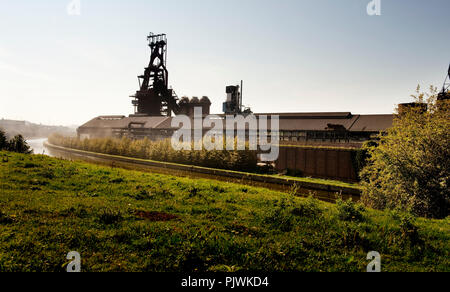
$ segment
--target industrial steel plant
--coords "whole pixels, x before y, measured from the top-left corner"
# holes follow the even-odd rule
[[[448,19],[450,0],[416,1],[361,0],[357,1],[156,1],[67,0],[63,1],[2,1],[0,21],[3,25],[0,47],[0,96],[4,96],[0,107],[0,273],[21,272],[115,273],[142,272],[150,289],[160,286],[167,290],[183,289],[224,290],[238,288],[286,290],[290,287],[308,287],[309,272],[450,272],[450,81]],[[67,18],[63,3],[68,1]]]
[[[128,137],[136,139],[148,138],[154,140],[170,138],[177,129],[171,126],[173,115],[185,115],[193,118],[195,108],[201,108],[203,116],[210,115],[211,100],[205,96],[201,98],[195,97],[190,98],[186,97],[179,98],[175,92],[169,85],[169,72],[167,66],[167,36],[163,34],[152,34],[148,36],[150,51],[150,62],[143,75],[138,76],[140,88],[132,97],[132,103],[135,113],[128,116],[99,116],[79,127],[77,135],[81,138],[110,137]],[[279,136],[282,144],[318,145],[329,146],[339,145],[344,146],[358,146],[391,126],[393,121],[393,114],[375,115],[362,115],[349,112],[299,113],[257,113],[253,114],[250,108],[244,108],[242,104],[243,96],[243,82],[239,85],[226,87],[226,100],[223,104],[223,113],[216,115],[223,118],[227,115],[253,115],[257,118],[262,115],[271,116],[277,114],[280,118]]]

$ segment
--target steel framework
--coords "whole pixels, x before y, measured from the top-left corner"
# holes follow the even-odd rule
[[[138,76],[140,90],[134,95],[130,97],[135,99],[131,102],[135,108],[135,114],[139,115],[154,116],[171,116],[173,111],[175,113],[179,112],[179,107],[177,103],[178,99],[173,89],[170,89],[168,85],[168,78],[169,74],[167,68],[167,38],[166,34],[151,34],[147,37],[151,51],[150,61],[148,67],[145,68],[144,75]]]
[[[449,66],[448,73],[444,82],[444,84],[442,90],[439,94],[438,99],[441,100],[445,100],[450,98],[450,64]]]

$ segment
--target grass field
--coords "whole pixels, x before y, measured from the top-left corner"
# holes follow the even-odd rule
[[[299,177],[284,175],[267,175],[269,176],[279,178],[283,178],[291,180],[300,181],[298,182],[312,183],[325,185],[336,186],[341,187],[358,189],[362,189],[361,185],[358,183],[345,182],[334,180],[330,180],[317,178],[307,177]]]
[[[67,252],[78,251],[82,256],[82,271],[243,271],[365,271],[368,263],[366,256],[369,251],[377,251],[382,255],[382,271],[450,271],[450,220],[437,220],[415,219],[401,213],[363,210],[349,203],[330,204],[311,199],[301,199],[288,194],[257,188],[208,180],[180,178],[165,175],[137,172],[65,161],[47,157],[0,152],[0,271],[65,271]]]
[[[244,176],[249,174],[256,175],[264,177],[270,177],[282,179],[291,180],[297,181],[301,183],[308,183],[319,184],[329,186],[345,187],[346,188],[361,189],[361,185],[356,182],[345,182],[336,180],[307,177],[292,176],[279,174],[266,174],[251,172],[236,171],[230,170],[226,170],[229,172],[244,175]],[[186,164],[173,163],[169,162],[164,162],[153,160],[138,158],[131,156],[124,156],[118,155],[106,154],[102,152],[93,152],[71,148],[63,147],[63,148],[77,151],[83,153],[90,154],[94,153],[97,154],[101,154],[113,158],[127,157],[138,161],[148,161],[158,163],[164,163],[168,165],[181,166],[186,166]],[[216,170],[219,168],[210,168],[202,166],[190,165],[191,166],[200,169],[212,170]],[[62,147],[61,145],[56,147]]]

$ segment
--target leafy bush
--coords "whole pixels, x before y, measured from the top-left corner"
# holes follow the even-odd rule
[[[11,151],[12,152],[27,154],[31,154],[32,153],[32,149],[31,151],[30,147],[25,140],[22,135],[18,135],[13,138],[13,139],[9,141],[7,150]]]
[[[425,97],[429,97],[427,101],[428,110],[424,112],[423,108],[413,108],[405,109],[395,117],[393,127],[387,131],[386,135],[382,136],[378,147],[369,148],[370,156],[368,166],[363,170],[362,175],[364,189],[362,200],[366,206],[377,209],[390,209],[399,208],[404,211],[411,210],[414,215],[435,218],[444,218],[449,216],[450,202],[450,109],[449,102],[437,101],[437,90],[432,87],[429,94],[421,93],[417,90],[418,94],[414,97],[420,102],[424,102]]]
[[[312,196],[311,196],[304,200],[297,206],[297,207],[293,209],[292,214],[296,216],[311,218],[315,218],[319,217],[322,213],[322,210],[319,206],[319,201]]]
[[[272,229],[279,230],[283,232],[291,232],[294,226],[294,216],[292,213],[292,208],[294,203],[293,200],[293,196],[291,196],[288,201],[286,198],[282,198],[280,202],[276,202],[275,207],[269,211],[263,221],[265,224],[269,225]]]
[[[350,199],[348,201],[344,201],[344,200],[340,198],[336,201],[336,205],[338,213],[338,217],[340,220],[347,221],[355,221],[360,222],[364,220],[364,214],[365,210],[363,206],[354,202]]]
[[[400,223],[400,227],[402,236],[403,239],[408,240],[409,240],[412,245],[414,245],[420,242],[419,234],[417,225],[415,224],[416,220],[413,216],[403,216],[401,219]]]
[[[411,212],[406,212],[396,209],[395,210],[391,210],[390,215],[391,218],[398,223],[398,225],[400,228],[400,238],[403,243],[409,243],[411,246],[422,245],[424,244],[419,235],[419,228],[417,224],[417,219]]]
[[[0,129],[0,151],[3,150],[7,149],[8,147],[8,141],[6,135],[4,131]]]
[[[32,153],[29,146],[26,141],[22,135],[17,135],[12,139],[9,142],[8,140],[5,132],[0,129],[0,151],[5,150],[19,153],[28,154]]]
[[[232,170],[247,171],[254,172],[257,168],[257,152],[248,150],[240,151],[230,151],[226,150],[220,151],[215,150],[211,151],[204,150],[198,151],[193,150],[189,151],[180,151],[174,150],[170,140],[156,141],[152,141],[146,138],[141,140],[134,140],[127,138],[112,138],[86,139],[82,140],[77,138],[64,137],[60,135],[54,135],[49,138],[49,142],[55,145],[81,150],[115,155],[119,155],[150,160],[174,163]]]
[[[361,149],[356,149],[351,151],[352,164],[356,172],[359,174],[366,166],[370,157],[370,153],[369,149],[370,149],[377,146],[379,144],[375,141],[366,141]]]

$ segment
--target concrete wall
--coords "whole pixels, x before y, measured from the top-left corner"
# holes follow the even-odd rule
[[[352,149],[336,149],[297,147],[291,147],[281,146],[279,158],[275,164],[277,170],[281,172],[287,170],[298,172],[303,176],[307,176],[320,178],[344,180],[345,181],[357,181],[358,177],[352,161]]]

